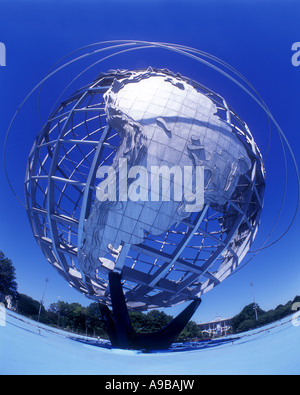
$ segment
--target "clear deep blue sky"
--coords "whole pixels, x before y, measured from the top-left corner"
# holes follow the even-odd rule
[[[84,45],[106,40],[129,39],[176,43],[191,46],[210,53],[229,63],[245,76],[257,89],[280,125],[293,148],[296,159],[299,163],[299,142],[300,67],[294,67],[291,62],[293,42],[300,41],[299,21],[300,17],[300,4],[298,0],[187,0],[183,1],[173,0],[103,0],[99,1],[43,0],[0,0],[0,42],[5,43],[7,51],[7,67],[0,67],[0,147],[2,152],[5,133],[11,118],[23,99],[60,57]],[[229,317],[239,312],[243,306],[253,301],[249,283],[254,282],[255,299],[263,309],[269,309],[287,301],[300,293],[300,271],[299,264],[300,246],[299,231],[300,221],[299,215],[292,229],[278,244],[261,252],[247,265],[203,297],[203,301],[194,317],[197,322],[211,320],[217,315]],[[42,296],[46,276],[50,280],[47,286],[45,298],[46,307],[60,299],[70,302],[77,301],[85,306],[91,302],[69,286],[46,261],[33,237],[25,210],[15,198],[9,187],[1,164],[0,244],[0,248],[13,262],[16,269],[19,291],[39,300]],[[143,53],[99,66],[90,77],[95,77],[98,72],[111,68],[154,65],[161,67],[166,66],[174,71],[193,78],[219,92],[247,122],[262,152],[266,152],[268,133],[266,119],[255,105],[231,84],[184,58],[154,51],[151,55]],[[8,141],[7,154],[8,173],[18,194],[23,198],[23,183],[27,156],[38,130],[35,98],[24,107]],[[273,224],[279,208],[284,176],[283,160],[278,138],[273,133],[271,148],[266,164],[267,176],[266,198],[261,227],[254,248],[259,247]],[[289,186],[283,214],[272,240],[281,234],[291,217],[297,193],[295,174],[289,159]],[[43,95],[43,110],[46,115],[48,96]],[[48,89],[50,103],[54,95],[51,85]],[[64,87],[64,74],[58,80]],[[175,313],[184,306],[166,312]]]

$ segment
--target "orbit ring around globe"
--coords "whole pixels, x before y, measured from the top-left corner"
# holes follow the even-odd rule
[[[198,82],[170,70],[151,67],[132,70],[109,70],[96,75],[94,81],[60,101],[61,97],[77,78],[92,67],[111,57],[145,48],[158,48],[184,55],[204,64],[228,78],[242,89],[256,102],[276,128],[282,142],[287,146],[296,171],[299,192],[299,179],[297,165],[289,144],[272,114],[251,85],[231,67],[214,57],[189,47],[170,44],[139,41],[111,41],[91,45],[83,49],[92,51],[72,59],[52,71],[32,90],[19,107],[10,125],[6,136],[5,147],[15,119],[26,101],[50,78],[59,71],[80,59],[106,51],[111,52],[79,73],[58,98],[29,155],[25,181],[25,204],[33,233],[47,260],[70,285],[92,299],[110,305],[109,273],[116,272],[120,273],[127,306],[134,309],[145,309],[171,306],[199,297],[219,284],[240,267],[252,244],[258,231],[264,198],[265,174],[263,158],[247,125],[221,96]],[[202,185],[201,206],[193,206],[187,195],[175,196],[175,192],[190,186],[190,195],[196,199],[197,181],[201,178]],[[290,224],[276,242],[290,229],[298,211],[299,200]],[[100,186],[107,200],[98,199]],[[107,191],[112,191],[116,199],[107,199]],[[149,189],[156,184],[155,200]],[[202,177],[194,179],[198,170]],[[189,174],[191,183],[186,181]]]

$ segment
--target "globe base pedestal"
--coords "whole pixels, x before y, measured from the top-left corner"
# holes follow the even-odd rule
[[[168,349],[187,324],[197,309],[201,302],[200,297],[194,300],[176,317],[166,326],[162,329],[156,332],[150,333],[137,333],[132,327],[121,283],[121,275],[116,272],[110,272],[109,277],[109,282],[112,305],[112,311],[105,305],[100,304],[100,310],[108,332],[112,346],[123,349],[157,350]]]

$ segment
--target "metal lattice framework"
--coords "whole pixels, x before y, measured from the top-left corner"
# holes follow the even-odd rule
[[[81,271],[77,256],[82,241],[83,225],[90,213],[96,194],[95,180],[97,168],[104,164],[111,165],[120,142],[119,134],[107,124],[103,96],[115,78],[122,78],[131,72],[114,71],[100,75],[94,83],[80,90],[59,105],[49,118],[36,140],[29,156],[25,182],[27,211],[34,235],[49,263],[73,286],[90,298],[110,304],[108,284],[108,273],[112,270],[118,270],[122,275],[124,291],[128,306],[132,308],[148,308],[173,305],[200,296],[220,283],[238,267],[255,237],[258,227],[263,203],[264,183],[264,173],[261,155],[245,122],[231,109],[223,98],[195,81],[186,80],[197,90],[211,99],[217,106],[219,117],[228,124],[243,143],[251,160],[251,170],[241,177],[231,200],[219,211],[207,205],[198,213],[193,213],[179,225],[158,236],[146,234],[144,243],[130,246],[126,248],[112,249],[109,259],[103,263],[94,276],[89,276]]]

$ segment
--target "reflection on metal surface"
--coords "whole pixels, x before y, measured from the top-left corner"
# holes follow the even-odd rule
[[[264,185],[264,171],[260,153],[247,126],[229,106],[222,97],[196,82],[167,70],[150,69],[133,71],[119,70],[102,74],[90,86],[80,90],[57,107],[36,140],[29,157],[25,184],[27,209],[35,236],[47,259],[70,284],[91,298],[109,304],[108,274],[113,269],[121,273],[126,301],[129,308],[145,308],[170,306],[200,296],[217,285],[236,269],[247,252],[256,235],[263,203]],[[96,196],[98,183],[97,173],[104,165],[116,168],[116,175],[121,179],[119,160],[127,158],[127,170],[134,166],[142,166],[150,172],[152,166],[181,167],[190,166],[194,169],[200,164],[204,169],[204,207],[199,211],[187,211],[189,201],[163,200],[153,201],[150,194],[148,200],[140,201],[123,200],[100,202]],[[169,186],[174,189],[174,176]]]

